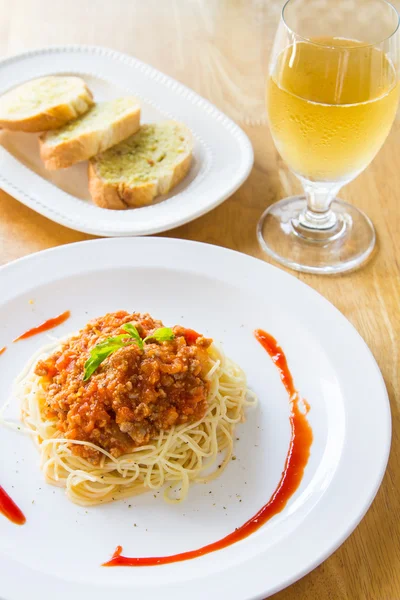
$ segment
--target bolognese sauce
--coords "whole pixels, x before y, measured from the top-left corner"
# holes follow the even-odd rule
[[[49,419],[56,419],[58,429],[64,438],[94,443],[117,458],[137,447],[147,443],[161,431],[169,430],[175,425],[194,422],[202,418],[206,413],[209,384],[206,378],[209,362],[208,348],[213,341],[180,326],[173,327],[174,338],[169,341],[158,342],[150,340],[142,348],[133,343],[119,348],[104,360],[88,381],[83,381],[84,366],[93,347],[110,337],[124,334],[123,326],[129,323],[135,326],[142,340],[164,325],[147,314],[118,311],[90,321],[79,333],[66,341],[58,351],[36,365],[35,374],[41,376],[46,394],[44,412]],[[94,464],[98,464],[101,452],[89,446],[72,444],[72,452]]]

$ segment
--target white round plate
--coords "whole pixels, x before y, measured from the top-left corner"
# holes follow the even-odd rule
[[[47,341],[46,333],[15,344],[11,343],[18,334],[69,308],[72,318],[49,333],[60,337],[84,325],[90,318],[119,309],[147,311],[169,325],[179,323],[200,331],[222,342],[226,352],[246,370],[249,385],[259,396],[259,407],[248,411],[248,421],[238,427],[234,460],[218,480],[206,485],[194,485],[184,505],[166,506],[160,495],[146,494],[133,499],[87,509],[75,506],[66,499],[63,490],[44,484],[38,464],[38,454],[29,437],[1,428],[0,435],[0,482],[26,514],[27,523],[20,528],[0,517],[0,597],[9,600],[69,599],[106,600],[124,592],[148,600],[220,600],[262,599],[295,581],[327,558],[355,528],[375,496],[387,463],[391,432],[390,410],[384,382],[369,349],[347,320],[321,296],[295,278],[259,260],[214,246],[171,239],[141,239],[100,240],[63,246],[18,260],[0,270],[0,344],[9,347],[0,358],[3,399],[10,393],[12,381],[33,352]],[[283,511],[248,538],[225,549],[193,560],[157,567],[127,568],[101,568],[119,543],[127,556],[162,556],[195,549],[225,536],[250,518],[269,499],[281,476],[290,437],[288,398],[273,362],[253,337],[254,328],[262,328],[276,337],[286,354],[297,387],[310,404],[309,418],[314,436],[310,459],[300,486]],[[13,405],[10,416],[18,417],[18,407]]]
[[[107,48],[71,45],[46,47],[0,60],[0,95],[25,81],[47,75],[71,74],[81,76],[87,83],[98,102],[126,95],[133,95],[139,98],[141,105],[141,123],[153,122],[172,118],[183,122],[192,130],[194,141],[193,164],[186,178],[166,196],[158,198],[150,207],[125,210],[107,210],[94,205],[90,199],[87,176],[87,161],[66,169],[51,172],[45,169],[39,155],[37,135],[19,132],[0,131],[0,187],[35,211],[60,224],[79,231],[102,236],[134,236],[151,234],[168,230],[190,221],[208,212],[234,193],[248,176],[253,164],[253,151],[249,139],[236,124],[209,102],[182,84],[135,58]]]

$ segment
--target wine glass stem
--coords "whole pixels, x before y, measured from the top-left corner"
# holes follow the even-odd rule
[[[300,178],[306,196],[307,206],[303,212],[299,216],[299,222],[302,227],[313,230],[326,230],[334,228],[337,224],[337,217],[330,207],[333,200],[342,186],[342,183],[320,182],[312,182],[306,179]]]

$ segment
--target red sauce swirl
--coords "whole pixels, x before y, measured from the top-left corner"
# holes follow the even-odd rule
[[[312,431],[306,416],[309,409],[308,403],[304,403],[306,409],[305,413],[300,410],[299,404],[300,396],[294,385],[284,352],[275,339],[269,334],[258,328],[254,333],[257,340],[267,352],[277,367],[282,381],[288,394],[291,408],[290,420],[291,430],[291,439],[282,475],[277,487],[268,502],[250,519],[240,527],[220,540],[197,549],[169,556],[159,557],[127,557],[122,555],[122,547],[118,545],[111,559],[102,566],[154,566],[183,561],[199,557],[224,548],[245,538],[257,530],[272,517],[282,511],[291,497],[299,487],[308,461],[313,438]]]
[[[12,499],[7,493],[1,485],[0,488],[0,513],[4,515],[8,519],[12,522],[18,525],[22,525],[26,522],[26,518],[22,512]]]
[[[65,322],[70,316],[70,311],[68,310],[54,318],[49,319],[40,325],[29,330],[25,332],[13,340],[13,343],[28,338],[43,332],[51,329]]]

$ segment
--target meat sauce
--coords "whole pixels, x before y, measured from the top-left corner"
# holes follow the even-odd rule
[[[205,377],[209,363],[208,348],[212,342],[197,333],[179,326],[173,327],[174,339],[170,341],[145,343],[142,349],[136,344],[127,345],[115,351],[103,362],[87,381],[83,381],[84,365],[93,347],[108,338],[126,333],[121,327],[130,322],[136,327],[142,339],[150,335],[164,324],[149,315],[120,311],[92,320],[77,335],[66,342],[61,349],[36,365],[35,373],[41,377],[46,393],[46,417],[57,420],[58,429],[66,438],[91,442],[110,452],[114,457],[118,457],[151,440],[162,430],[167,430],[176,425],[193,422],[203,417],[206,411],[209,384]],[[77,444],[72,446],[73,452],[95,464],[99,462],[100,452],[93,448]]]

